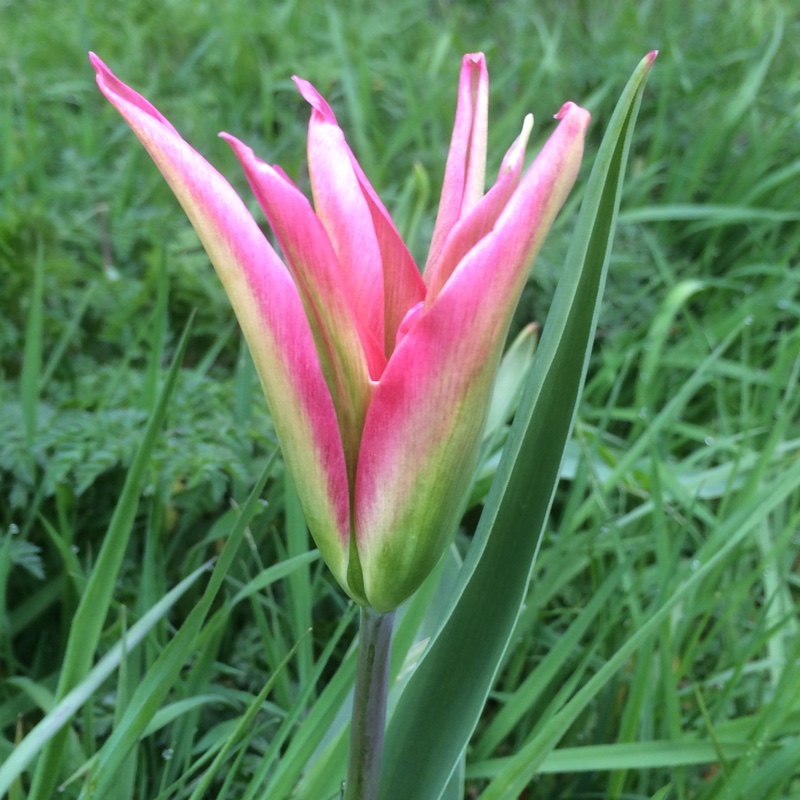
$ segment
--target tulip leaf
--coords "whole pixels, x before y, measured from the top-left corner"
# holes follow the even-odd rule
[[[647,74],[655,56],[651,54],[639,64],[622,94],[597,155],[565,265],[530,376],[527,381],[512,429],[446,621],[408,682],[387,728],[380,799],[423,798],[430,800],[441,798],[466,748],[503,659],[522,606],[557,483],[561,461],[573,425],[591,351],[617,218],[628,152]]]

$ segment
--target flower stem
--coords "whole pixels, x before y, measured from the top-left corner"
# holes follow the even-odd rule
[[[394,613],[381,614],[362,606],[360,618],[359,647],[350,735],[350,748],[344,800],[373,800],[377,799],[384,734],[389,676],[389,664]]]

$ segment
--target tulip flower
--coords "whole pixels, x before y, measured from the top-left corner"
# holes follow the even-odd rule
[[[282,449],[312,535],[338,582],[357,603],[380,612],[390,612],[415,591],[439,559],[454,530],[474,470],[495,375],[510,322],[533,259],[577,176],[589,113],[569,102],[555,115],[560,122],[529,169],[523,173],[526,146],[532,124],[530,115],[504,158],[494,185],[484,194],[489,76],[482,53],[463,58],[454,128],[429,255],[422,275],[388,214],[346,142],[330,106],[310,83],[295,77],[297,88],[311,107],[307,154],[314,207],[281,169],[262,162],[238,138],[221,134],[233,149],[272,228],[284,258],[276,253],[233,188],[146,99],[118,80],[98,57],[91,55],[99,87],[135,132],[172,188],[196,230],[226,290],[250,348]]]

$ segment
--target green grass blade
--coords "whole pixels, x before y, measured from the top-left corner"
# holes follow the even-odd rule
[[[667,800],[670,794],[672,789],[672,785],[667,785],[661,789],[655,794],[652,796],[651,800]]]
[[[27,446],[31,454],[36,433],[43,355],[43,305],[44,283],[44,260],[42,243],[39,239],[34,269],[32,292],[26,325],[24,355],[20,383],[20,389]]]
[[[155,406],[158,396],[158,380],[163,360],[168,318],[169,278],[167,269],[166,256],[162,247],[151,258],[156,262],[154,268],[157,274],[156,283],[156,303],[152,318],[152,326],[150,330],[150,356],[145,379],[142,389],[141,406],[149,411]]]
[[[138,505],[139,497],[144,486],[152,453],[161,430],[178,377],[183,357],[189,338],[191,319],[182,336],[155,409],[150,419],[141,444],[129,471],[96,562],[74,617],[56,694],[57,699],[61,699],[83,679],[89,671],[111,601],[118,572],[127,546]],[[59,776],[67,730],[62,728],[53,738],[44,751],[35,771],[29,800],[49,800],[53,795]]]
[[[310,567],[304,564],[289,576],[286,583],[288,595],[287,602],[293,636],[299,644],[296,657],[299,683],[304,684],[308,679],[313,669],[313,640],[303,634],[312,627],[312,592]],[[311,543],[297,495],[287,474],[285,484],[287,552],[290,558],[307,555]]]
[[[747,77],[736,94],[730,100],[727,107],[724,121],[730,128],[734,127],[753,105],[761,90],[769,69],[777,53],[783,37],[784,29],[784,19],[782,10],[778,7],[772,35],[763,55],[748,72]]]
[[[729,518],[719,529],[719,536],[724,543],[711,558],[691,574],[665,602],[654,611],[638,629],[576,694],[564,706],[519,753],[510,760],[508,768],[493,782],[482,796],[482,800],[511,800],[517,797],[576,718],[601,689],[649,637],[654,636],[675,607],[693,593],[701,583],[709,579],[763,520],[800,487],[800,462],[778,480],[765,488],[754,502]],[[766,742],[766,737],[759,737],[760,741]]]
[[[351,691],[355,675],[356,653],[355,649],[351,649],[341,662],[335,674],[308,712],[307,716],[297,728],[291,740],[277,765],[266,790],[261,796],[279,799],[292,795],[294,785],[302,774],[304,768],[308,765],[327,732],[334,723]],[[297,796],[303,799],[312,797],[300,791]]]
[[[184,579],[155,605],[128,631],[123,640],[114,645],[104,657],[92,668],[84,679],[55,705],[52,709],[33,729],[0,767],[0,798],[7,791],[14,780],[53,737],[64,728],[72,717],[119,665],[123,655],[131,651],[207,569],[205,565]]]
[[[230,603],[232,607],[241,601],[258,593],[274,583],[303,569],[307,566],[319,560],[321,556],[318,550],[314,549],[290,558],[285,559],[279,563],[265,569],[253,578],[235,594]]]
[[[618,592],[623,573],[622,568],[617,568],[606,579],[555,645],[525,679],[518,690],[512,694],[494,717],[474,747],[473,757],[477,760],[488,757],[500,744],[551,683],[559,668],[580,645],[581,638],[607,606],[615,592]]]
[[[661,740],[645,742],[625,743],[562,748],[550,753],[542,762],[537,772],[542,774],[551,773],[570,773],[624,770],[640,770],[717,763],[718,751],[713,743],[689,739],[679,741]],[[493,778],[502,774],[507,765],[513,761],[513,756],[480,763],[467,770],[467,778]],[[722,743],[723,751],[728,758],[742,758],[750,745],[746,742],[738,741]]]
[[[286,668],[290,662],[302,640],[298,639],[289,651],[281,664],[280,670],[272,674],[259,693],[249,705],[244,713],[239,719],[233,732],[216,755],[214,759],[198,781],[191,795],[189,800],[201,800],[228,756],[236,745],[244,738],[246,732],[252,725],[272,689],[279,671]]]
[[[78,334],[81,322],[97,291],[97,283],[91,283],[80,297],[65,329],[51,353],[42,371],[41,382],[42,388],[48,384],[66,352],[68,347]]]
[[[289,759],[289,750],[282,756],[281,751],[290,737],[297,729],[299,721],[308,711],[311,692],[323,673],[336,646],[354,619],[357,606],[353,603],[342,616],[336,628],[316,663],[311,679],[303,688],[270,742],[269,748],[263,756],[242,800],[253,800],[264,797],[284,797],[272,789],[262,792],[261,786],[268,778],[275,765],[283,766],[282,762]]]
[[[578,224],[535,362],[469,557],[468,579],[451,614],[409,683],[388,726],[380,795],[381,800],[440,797],[469,740],[504,655],[522,603],[556,485],[563,453],[577,408],[600,305],[631,137],[646,77],[653,60],[650,55],[641,62],[626,87],[612,117],[590,177]],[[420,708],[428,719],[436,723],[420,725]],[[531,485],[539,489],[531,499]]]
[[[117,772],[122,766],[128,754],[146,729],[186,662],[195,652],[197,638],[211,606],[232,564],[248,525],[259,509],[260,496],[280,452],[276,450],[268,461],[259,480],[252,491],[218,558],[203,596],[143,678],[133,695],[121,721],[99,751],[96,768],[81,794],[81,799],[110,797]]]
[[[637,224],[669,221],[674,222],[702,222],[704,227],[726,226],[759,221],[783,222],[800,220],[800,212],[775,210],[768,208],[705,204],[675,204],[677,205],[643,206],[626,212],[620,216],[620,223]]]

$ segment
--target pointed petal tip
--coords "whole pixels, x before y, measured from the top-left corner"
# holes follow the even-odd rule
[[[511,171],[515,166],[516,162],[524,160],[525,152],[534,124],[534,118],[533,114],[529,113],[524,117],[521,133],[512,145],[504,158],[501,168],[501,173]]]
[[[133,106],[156,120],[167,129],[176,134],[178,133],[172,125],[149,101],[118,78],[113,72],[95,53],[90,51],[89,60],[96,73],[96,79],[99,89],[126,119],[129,119],[122,107]]]
[[[648,61],[648,65],[652,65],[655,60],[659,54],[659,50],[656,49],[650,52],[646,57]]]
[[[252,174],[247,170],[251,170],[253,175],[260,173],[269,173],[277,176],[291,185],[294,185],[290,178],[280,167],[271,165],[257,156],[252,148],[234,136],[226,132],[220,132],[218,136],[228,143],[247,174]]]
[[[568,101],[562,105],[562,106],[559,110],[554,116],[555,119],[560,120],[565,118],[568,114],[575,106],[574,102]]]
[[[101,58],[92,51],[89,51],[88,56],[91,64],[95,72],[98,83],[102,87],[102,82],[108,80],[112,81],[117,80],[115,75]]]
[[[236,153],[243,152],[247,152],[252,153],[252,149],[236,137],[224,131],[218,134],[219,138],[220,138],[227,142]]]
[[[534,125],[534,119],[533,115],[529,113],[524,117],[521,133],[513,143],[507,152],[503,160],[499,173],[500,176],[506,175],[518,167],[524,159],[527,145]]]
[[[88,56],[91,63],[96,72],[108,71],[108,69],[104,62],[92,51],[89,51]]]
[[[485,53],[478,51],[480,52],[464,54],[462,61],[463,66],[472,65],[485,68],[486,62]]]
[[[521,138],[524,138],[526,144],[534,125],[534,117],[532,113],[527,113],[523,121],[523,125],[521,134]]]
[[[219,137],[228,143],[242,166],[246,168],[247,165],[258,167],[265,164],[255,154],[253,149],[234,136],[226,132],[219,132]]]
[[[486,58],[483,52],[465,54],[462,59],[461,74],[461,80],[476,81],[483,86],[484,90],[488,90],[488,70],[486,62]]]
[[[295,75],[292,78],[300,93],[305,100],[312,106],[313,110],[327,122],[333,124],[337,124],[335,115],[329,104],[314,86],[308,81]]]
[[[591,118],[590,112],[575,103],[571,101],[567,101],[554,116],[554,119],[564,122],[568,122],[570,120],[574,120],[574,124],[578,125],[581,129],[585,130],[589,123]]]

